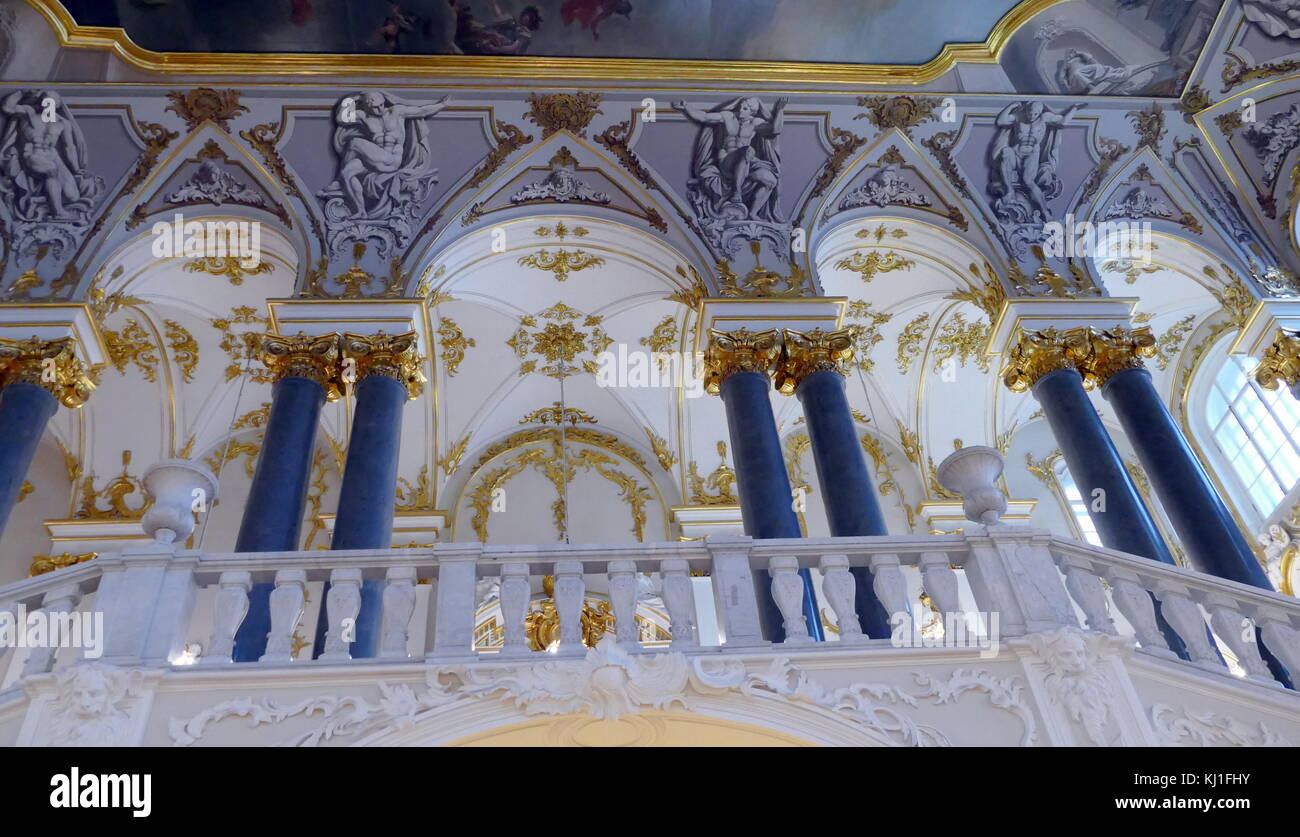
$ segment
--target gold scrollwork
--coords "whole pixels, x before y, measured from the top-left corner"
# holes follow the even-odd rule
[[[151,502],[146,496],[140,478],[128,474],[133,452],[129,450],[122,450],[122,472],[98,491],[94,488],[95,476],[93,472],[84,478],[81,487],[81,506],[73,517],[77,519],[110,520],[137,519]],[[142,503],[136,508],[131,508],[126,501],[127,496],[138,493]],[[101,500],[106,504],[106,508],[100,505]]]
[[[520,376],[537,372],[559,379],[573,375],[580,371],[595,375],[598,370],[596,357],[614,342],[601,327],[602,317],[584,314],[558,301],[554,306],[535,315],[521,317],[519,329],[506,342],[522,362],[519,369]],[[572,322],[580,319],[583,327],[592,329],[584,332]]]
[[[835,265],[836,269],[846,270],[858,273],[863,282],[870,282],[877,274],[903,270],[909,270],[915,266],[915,261],[901,256],[893,251],[888,251],[883,254],[879,251],[873,250],[865,255],[860,252],[854,252],[851,257],[839,260]]]
[[[85,562],[92,560],[98,556],[97,551],[74,555],[67,551],[57,555],[39,554],[33,556],[29,571],[29,577],[34,577]]]
[[[445,475],[449,475],[456,470],[466,451],[471,435],[466,435],[462,439],[450,446],[446,455],[437,461],[438,466],[441,467]]]
[[[178,322],[168,319],[164,323],[165,329],[164,333],[173,354],[173,360],[181,370],[184,381],[188,383],[193,381],[197,365],[199,361],[199,347],[193,335]]]
[[[662,468],[666,471],[670,471],[673,465],[677,464],[678,458],[670,449],[666,440],[656,434],[650,428],[643,428],[649,441],[652,451]]]
[[[537,603],[537,609],[530,609],[525,618],[525,633],[532,651],[545,651],[558,644],[560,637],[560,619],[554,600],[554,576],[548,575],[543,578],[543,588],[546,598]],[[583,604],[581,615],[582,639],[585,647],[595,647],[601,638],[614,627],[615,621],[609,601],[586,598]]]
[[[594,256],[581,249],[570,251],[560,248],[553,253],[546,249],[519,258],[518,262],[521,266],[532,267],[539,270],[552,273],[557,281],[566,281],[570,273],[590,268],[603,266],[606,262],[604,258]]]
[[[711,506],[716,505],[735,505],[740,502],[735,492],[736,473],[726,462],[726,442],[718,441],[717,450],[721,460],[719,466],[704,479],[699,475],[697,463],[693,460],[689,463],[687,481],[690,492],[690,502],[695,505]]]
[[[518,421],[519,425],[539,423],[544,424],[549,423],[559,425],[567,422],[575,426],[580,423],[597,423],[597,419],[592,415],[578,408],[563,406],[561,402],[557,401],[551,406],[531,411]]]
[[[467,349],[476,345],[474,338],[466,338],[460,328],[453,319],[444,316],[440,321],[440,326],[437,332],[441,349],[440,357],[443,361],[445,370],[449,377],[455,376],[461,363],[464,359]]]
[[[585,130],[595,115],[603,113],[598,106],[602,98],[601,92],[580,91],[573,93],[559,93],[549,94],[531,93],[526,101],[531,108],[525,116],[543,129],[542,141],[558,131],[567,131],[579,137],[585,137]]]
[[[414,484],[400,476],[397,480],[395,511],[418,511],[429,510],[433,508],[433,496],[428,464],[421,467]]]
[[[110,362],[120,373],[125,374],[128,363],[134,363],[140,370],[146,381],[153,382],[157,380],[157,367],[159,360],[154,346],[147,331],[134,319],[128,319],[124,328],[120,330],[102,330]]]
[[[197,258],[185,263],[184,268],[185,272],[203,272],[212,275],[226,277],[232,285],[241,285],[245,276],[269,273],[273,271],[274,265],[267,261],[261,261],[251,268],[245,268],[241,262],[241,258],[227,255]]]
[[[930,322],[930,312],[924,312],[908,323],[900,333],[898,339],[897,365],[900,372],[907,374],[913,361],[921,355],[921,344],[929,328]]]
[[[963,314],[958,310],[943,324],[936,335],[933,368],[937,372],[950,360],[954,359],[963,366],[973,360],[982,371],[989,371],[991,357],[983,353],[989,338],[989,325],[982,322],[971,323],[966,321]]]

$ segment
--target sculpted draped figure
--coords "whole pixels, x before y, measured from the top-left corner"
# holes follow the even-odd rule
[[[344,98],[335,109],[333,146],[338,159],[336,178],[318,194],[326,200],[325,215],[331,229],[331,250],[340,248],[345,239],[378,238],[382,257],[394,246],[406,246],[412,223],[431,186],[437,182],[427,119],[447,108],[448,96],[429,104],[418,105],[402,101],[384,92],[371,91]]]
[[[88,173],[86,143],[82,132],[59,95],[51,91],[18,90],[8,95],[0,106],[5,122],[0,142],[0,185],[19,219],[26,221],[69,221],[85,223],[103,187],[102,179]]]
[[[1057,171],[1061,127],[1081,105],[1073,105],[1061,112],[1054,111],[1037,101],[1025,101],[1008,104],[996,118],[997,133],[989,150],[991,176],[989,189],[994,198],[994,210],[1001,220],[1010,224],[1044,223],[1049,215],[1047,202],[1060,194],[1062,187]]]
[[[672,107],[700,126],[691,161],[691,177],[688,187],[696,214],[703,219],[738,220],[754,220],[773,223],[784,223],[779,207],[780,161],[777,140],[781,132],[786,98],[779,98],[770,111],[754,96],[732,99],[707,111],[689,107],[682,101],[673,102]]]

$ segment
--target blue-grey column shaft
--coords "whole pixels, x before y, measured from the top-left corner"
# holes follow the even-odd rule
[[[745,533],[754,539],[775,538],[800,538],[802,534],[793,505],[792,493],[770,402],[770,378],[758,372],[738,371],[727,376],[720,385],[720,394],[724,402],[737,479],[737,484]],[[784,639],[781,616],[771,596],[769,572],[758,570],[754,575],[759,591],[760,615],[764,617],[764,633],[775,643]],[[799,570],[804,582],[804,614],[810,636],[820,641],[823,637],[810,572]]]
[[[273,384],[272,404],[262,445],[235,546],[235,552],[293,551],[299,547],[302,520],[309,488],[311,464],[320,411],[325,399],[325,391],[320,383],[307,377],[287,376]],[[235,662],[255,661],[264,653],[270,626],[269,599],[273,584],[254,584],[250,592],[249,612],[236,635],[234,654]]]
[[[809,373],[799,384],[795,393],[802,405],[831,535],[837,537],[886,535],[887,531],[877,492],[866,463],[846,394],[844,376],[833,370],[823,369]],[[855,567],[851,569],[856,581],[856,610],[864,633],[873,638],[888,638],[891,634],[889,615],[874,593],[872,572],[866,567]]]
[[[1147,370],[1139,365],[1112,373],[1102,386],[1102,394],[1115,411],[1182,543],[1190,563],[1198,571],[1272,591],[1273,587],[1208,474],[1157,392]],[[1290,674],[1259,639],[1261,655],[1278,681],[1291,686]]]
[[[403,409],[408,397],[406,386],[394,378],[380,374],[371,374],[361,379],[356,386],[356,402],[331,549],[387,549],[391,547]],[[373,657],[377,653],[382,617],[383,579],[363,581],[361,605],[357,618],[355,638],[350,650],[354,658]],[[328,623],[327,612],[323,603],[316,647],[323,648],[324,630]]]
[[[58,401],[48,390],[39,385],[22,381],[14,381],[0,389],[0,463],[0,534],[2,534],[22,488],[35,453],[49,420],[57,410]]]

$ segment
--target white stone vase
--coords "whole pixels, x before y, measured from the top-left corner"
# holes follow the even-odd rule
[[[174,458],[160,461],[147,469],[142,478],[144,488],[154,501],[141,520],[143,528],[157,543],[168,544],[188,538],[195,528],[193,513],[196,501],[201,501],[200,510],[208,510],[217,496],[217,479],[207,467],[187,459]]]
[[[950,455],[937,467],[937,477],[942,487],[963,496],[963,510],[968,520],[985,525],[997,525],[1008,506],[1006,496],[996,487],[996,481],[1003,472],[1004,460],[1000,452],[991,446],[965,446]]]

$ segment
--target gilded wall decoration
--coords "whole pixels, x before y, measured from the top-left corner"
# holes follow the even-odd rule
[[[989,372],[991,357],[983,353],[989,338],[989,327],[987,323],[979,322],[967,322],[963,314],[958,311],[945,321],[935,336],[934,361],[933,368],[935,372],[940,372],[945,364],[952,358],[963,367],[973,360],[982,371]]]
[[[876,171],[860,186],[848,192],[837,204],[840,211],[868,206],[878,207],[895,206],[922,208],[930,207],[933,202],[910,182],[904,169],[906,162],[896,146],[891,146],[874,165]]]
[[[446,374],[450,377],[456,376],[460,365],[464,360],[467,349],[476,345],[474,338],[466,338],[458,325],[453,319],[446,317],[441,317],[438,331],[439,345],[441,349],[440,357],[443,361]]]
[[[861,251],[855,252],[849,257],[835,262],[835,269],[846,270],[857,273],[864,282],[869,282],[881,273],[911,270],[916,264],[914,260],[904,257],[893,251],[884,251],[872,250],[864,255]]]
[[[900,372],[907,374],[913,361],[920,356],[922,349],[921,345],[929,328],[930,322],[930,315],[928,311],[919,315],[907,324],[899,335],[898,342],[897,364]]]
[[[116,520],[137,519],[150,503],[139,478],[128,473],[133,453],[129,450],[122,450],[122,472],[107,482],[102,489],[96,490],[94,486],[97,477],[93,472],[85,476],[80,487],[81,502],[74,516],[78,520]],[[138,505],[133,506],[126,499],[132,495],[138,495]]]
[[[434,506],[434,500],[428,465],[421,465],[414,484],[404,478],[397,478],[395,511],[402,512],[433,510]]]
[[[1226,93],[1238,86],[1249,81],[1272,78],[1293,73],[1300,69],[1300,59],[1286,59],[1255,65],[1248,65],[1229,52],[1225,57],[1225,62],[1221,72],[1222,85],[1221,92]]]
[[[556,401],[550,406],[531,411],[523,416],[517,423],[521,425],[538,423],[561,425],[565,423],[575,426],[581,423],[596,424],[597,420],[594,416],[578,408],[564,406],[560,401]]]
[[[1155,361],[1160,370],[1166,370],[1171,362],[1175,359],[1179,350],[1186,339],[1195,328],[1195,315],[1188,315],[1180,320],[1157,339]]]
[[[518,264],[551,273],[557,281],[566,281],[570,273],[602,266],[607,263],[604,258],[592,255],[581,249],[570,251],[561,248],[553,252],[546,249],[518,258]]]
[[[939,163],[940,170],[952,186],[967,200],[974,200],[969,187],[952,157],[952,152],[959,138],[959,130],[955,129],[947,132],[939,132],[921,141],[922,145],[929,150]]]
[[[688,464],[687,482],[691,504],[703,506],[724,505],[737,505],[739,500],[735,491],[736,473],[726,462],[727,450],[726,442],[718,441],[717,450],[721,462],[705,479],[699,475],[697,463],[693,460]]]
[[[580,91],[573,93],[557,93],[551,94],[531,93],[526,100],[530,107],[527,118],[542,128],[542,141],[546,140],[557,131],[562,130],[584,138],[586,129],[595,115],[603,113],[598,106],[604,95],[598,92]]]
[[[784,444],[784,460],[790,484],[793,490],[809,494],[813,493],[813,488],[803,470],[802,461],[804,454],[811,450],[811,440],[807,432],[796,432],[787,437]]]
[[[190,260],[184,264],[184,271],[192,273],[201,272],[216,276],[224,276],[233,285],[242,285],[245,276],[258,275],[266,273],[271,273],[274,269],[274,265],[268,261],[262,261],[251,268],[245,268],[241,263],[241,259],[236,256],[213,256]]]
[[[136,123],[137,130],[144,145],[144,149],[134,165],[118,195],[132,193],[145,179],[153,169],[162,151],[180,135],[176,132],[170,131],[160,124],[142,121]]]
[[[467,435],[460,440],[449,447],[446,455],[441,458],[437,461],[438,466],[442,469],[445,475],[449,475],[456,470],[466,451],[471,435]]]
[[[156,382],[159,359],[156,353],[157,349],[148,333],[134,318],[127,320],[124,328],[120,330],[103,330],[103,334],[110,362],[120,373],[125,374],[127,365],[133,363],[139,368],[145,379],[150,382]]]
[[[191,333],[176,321],[168,319],[164,321],[164,335],[172,352],[173,360],[180,369],[185,382],[192,382],[199,359],[199,346]]]
[[[1004,288],[990,265],[985,261],[983,278],[979,269],[974,263],[969,266],[970,271],[981,284],[977,287],[954,291],[944,297],[949,300],[968,302],[981,310],[992,321],[996,319],[1007,297]]]
[[[738,276],[731,267],[729,262],[719,262],[716,266],[719,273],[719,295],[725,297],[800,297],[809,295],[813,290],[805,272],[794,261],[788,264],[790,272],[788,276],[762,266],[760,262],[761,242],[751,240],[750,247],[756,266],[743,276]]]
[[[893,477],[893,472],[888,460],[888,456],[881,441],[877,437],[865,432],[860,438],[860,443],[863,449],[871,458],[876,473],[877,491],[884,496],[888,496],[897,490],[901,491]]]
[[[651,334],[639,340],[640,345],[645,346],[653,353],[659,354],[672,351],[677,339],[678,333],[675,317],[671,315],[667,315],[656,325]],[[666,365],[666,357],[656,357],[662,371]]]
[[[679,459],[670,449],[667,441],[648,428],[643,428],[651,447],[652,451],[660,465],[666,471],[670,471]]]
[[[28,575],[30,577],[34,577],[89,561],[98,557],[98,552],[75,554],[64,552],[56,555],[44,554],[33,555]]]
[[[263,163],[281,185],[286,195],[297,199],[306,207],[312,206],[303,194],[289,171],[283,158],[276,147],[282,126],[278,121],[255,125],[249,130],[241,131],[239,135],[262,157]],[[309,212],[307,216],[314,235],[323,250],[326,246],[326,237],[316,214]]]
[[[1157,102],[1152,102],[1147,108],[1130,111],[1126,115],[1133,123],[1138,139],[1136,149],[1149,148],[1159,155],[1159,146],[1166,133],[1164,121],[1164,111]]]
[[[264,426],[269,420],[269,414],[271,406],[270,402],[265,402],[258,408],[250,411],[239,417],[231,426],[231,431],[248,428],[259,428]]]
[[[876,96],[859,96],[857,105],[868,109],[867,113],[856,115],[854,119],[868,119],[872,125],[883,131],[893,128],[901,130],[906,134],[910,134],[910,130],[920,124],[938,119],[936,112],[942,104],[942,98],[926,96]]]
[[[1116,162],[1132,149],[1118,141],[1098,136],[1097,141],[1101,154],[1099,162],[1084,183],[1078,205],[1082,206],[1093,198],[1105,180],[1110,170]]]
[[[875,363],[870,356],[872,349],[884,340],[879,328],[892,319],[893,314],[872,311],[869,302],[862,300],[849,301],[846,310],[846,318],[860,321],[848,326],[853,336],[854,360],[857,367],[867,373],[874,369]]]
[[[694,267],[677,265],[675,269],[678,276],[688,283],[688,287],[680,289],[664,299],[680,303],[693,311],[698,309],[700,302],[710,295],[710,291]]]
[[[624,121],[609,126],[600,134],[595,137],[596,142],[604,146],[611,152],[624,168],[628,170],[638,182],[648,190],[658,190],[658,185],[635,153],[630,149],[629,144],[632,130],[630,121]]]
[[[247,441],[229,440],[212,454],[204,459],[213,474],[220,475],[223,465],[244,456],[244,470],[247,476],[251,479],[255,471],[256,460],[261,446],[261,435],[256,441]]]
[[[787,99],[780,97],[770,107],[752,95],[732,99],[704,111],[687,105],[683,100],[674,101],[671,106],[699,127],[691,157],[687,196],[704,236],[724,259],[735,259],[742,241],[766,242],[780,259],[789,259],[790,248],[789,223],[780,209],[781,163],[779,144]],[[738,147],[747,149],[743,157],[733,153]]]
[[[213,121],[222,131],[230,133],[229,121],[238,116],[250,112],[248,108],[240,103],[241,91],[234,89],[217,90],[209,87],[200,87],[187,91],[176,90],[168,92],[167,97],[170,104],[164,109],[177,114],[185,123],[188,131],[193,132],[206,121]]]
[[[257,310],[249,306],[235,306],[227,316],[209,319],[210,324],[221,333],[222,337],[218,345],[227,355],[230,361],[225,370],[225,381],[234,380],[248,365],[250,380],[257,383],[272,383],[273,379],[268,371],[257,365],[249,366],[248,361],[256,356],[260,335],[269,325],[269,319],[258,314]],[[233,327],[238,324],[245,324],[255,326],[251,330],[236,332]]]
[[[867,142],[867,138],[860,137],[849,131],[830,126],[829,133],[833,152],[821,166],[808,197],[808,203],[823,194],[828,189],[851,155]],[[799,217],[802,218],[803,212],[801,208]]]
[[[556,378],[565,378],[583,371],[594,375],[598,368],[596,357],[614,342],[601,327],[602,317],[584,314],[558,301],[554,306],[539,313],[521,318],[520,326],[507,342],[521,361],[519,375],[537,372]]]
[[[498,169],[509,155],[519,148],[531,142],[534,137],[525,134],[516,126],[492,120],[491,126],[495,145],[466,184],[466,188],[474,188],[480,185]],[[427,223],[425,229],[432,229]]]
[[[1226,273],[1226,280],[1221,278],[1216,270],[1207,266],[1203,270],[1204,274],[1219,286],[1217,290],[1212,287],[1210,291],[1222,309],[1228,316],[1233,326],[1239,329],[1244,327],[1256,303],[1256,297],[1236,273],[1225,264],[1220,264],[1221,269]]]

